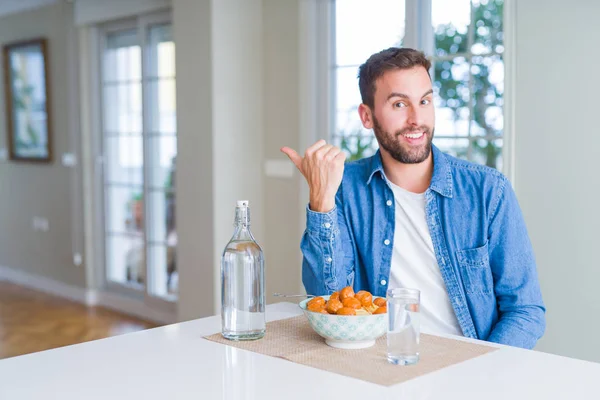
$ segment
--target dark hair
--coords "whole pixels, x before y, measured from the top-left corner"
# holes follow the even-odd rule
[[[375,81],[387,71],[409,69],[418,66],[424,67],[428,74],[432,63],[426,58],[423,52],[409,48],[400,48],[392,47],[371,55],[367,61],[359,67],[359,87],[363,103],[373,109],[374,107]]]

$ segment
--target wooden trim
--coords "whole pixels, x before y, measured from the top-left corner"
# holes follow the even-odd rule
[[[52,114],[50,85],[49,78],[49,63],[47,38],[35,38],[28,40],[10,43],[3,46],[3,60],[4,76],[7,129],[8,144],[9,150],[9,159],[12,161],[42,163],[49,163],[53,161],[52,130]],[[17,48],[35,44],[40,45],[44,61],[45,96],[46,100],[46,126],[47,138],[48,156],[44,158],[28,157],[21,157],[15,154],[13,139],[14,135],[12,98],[11,71],[9,57],[11,51]]]

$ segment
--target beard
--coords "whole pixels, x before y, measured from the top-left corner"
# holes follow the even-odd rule
[[[393,135],[383,130],[373,114],[374,127],[373,128],[375,136],[381,148],[385,149],[395,160],[405,164],[415,164],[423,162],[428,158],[431,152],[431,146],[434,132],[434,128],[423,125],[417,128],[407,127],[397,131]],[[426,136],[426,142],[418,146],[412,146],[401,142],[399,136],[413,132],[419,132],[423,131]]]

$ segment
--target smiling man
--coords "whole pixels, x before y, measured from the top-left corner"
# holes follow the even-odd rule
[[[373,130],[380,148],[374,156],[345,164],[345,153],[322,140],[309,147],[303,157],[288,147],[281,148],[306,178],[310,192],[306,229],[300,246],[304,256],[302,273],[304,286],[309,294],[324,295],[351,284],[355,290],[367,290],[378,296],[385,296],[387,289],[399,287],[415,288],[421,290],[421,323],[423,328],[433,332],[458,335],[532,349],[545,330],[545,311],[537,277],[535,261],[527,231],[515,194],[506,178],[498,171],[449,156],[433,145],[435,114],[429,62],[421,52],[406,48],[390,48],[373,55],[359,68],[359,86],[363,102],[358,111],[364,127]]]

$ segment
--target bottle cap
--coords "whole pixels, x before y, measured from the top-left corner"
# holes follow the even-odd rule
[[[247,200],[238,200],[237,203],[237,207],[248,207],[249,203],[249,201]]]

